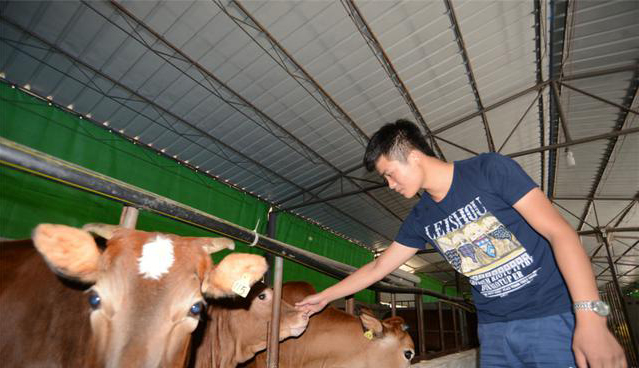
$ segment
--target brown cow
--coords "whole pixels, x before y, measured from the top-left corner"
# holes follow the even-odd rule
[[[366,313],[356,317],[329,306],[311,317],[306,332],[298,338],[293,338],[280,343],[279,368],[317,368],[334,367],[365,368],[408,368],[414,355],[414,343],[404,328],[404,320],[398,316],[381,321]],[[314,288],[306,282],[290,282],[283,285],[283,299],[292,304],[315,292]],[[259,353],[247,367],[266,367],[266,353]]]
[[[56,281],[52,274],[44,269],[41,257],[31,249],[15,245],[3,247],[0,259],[0,313],[2,320],[0,331],[0,353],[4,366],[47,366],[168,367],[183,366],[186,362],[191,333],[197,327],[205,296],[224,297],[249,288],[268,268],[263,257],[246,254],[230,254],[214,267],[208,253],[227,247],[231,241],[218,238],[194,238],[124,229],[110,229],[107,248],[102,251],[88,232],[67,226],[44,224],[34,230],[34,244],[51,268],[62,277],[93,285],[84,296],[76,284],[68,286]],[[86,299],[91,307],[90,318],[86,318]],[[92,333],[87,328],[90,322]]]
[[[194,340],[195,368],[233,368],[251,358],[258,352],[266,348],[267,336],[270,326],[273,297],[273,291],[262,283],[256,283],[246,299],[234,298],[217,299],[211,302],[207,312],[207,320],[204,327],[204,336],[196,336]],[[304,312],[296,309],[283,300],[281,305],[279,338],[282,340],[292,336],[298,336],[304,332],[308,322],[308,318]]]

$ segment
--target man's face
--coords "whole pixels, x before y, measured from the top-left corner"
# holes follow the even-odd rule
[[[386,180],[390,189],[394,190],[406,198],[411,198],[421,189],[421,171],[416,162],[409,153],[406,162],[390,159],[384,155],[380,156],[376,163],[376,169],[381,176]]]

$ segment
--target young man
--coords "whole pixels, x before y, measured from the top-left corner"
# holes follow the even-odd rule
[[[606,326],[607,306],[600,300],[590,263],[577,234],[552,205],[540,189],[515,161],[495,153],[484,154],[450,164],[437,159],[415,124],[405,120],[399,120],[382,128],[370,139],[363,161],[369,171],[376,170],[384,177],[390,188],[410,199],[422,188],[425,192],[402,225],[394,242],[379,257],[336,284],[299,302],[297,306],[312,314],[318,312],[331,301],[354,293],[378,281],[407,261],[419,250],[430,244],[459,272],[469,277],[479,320],[478,331],[481,347],[481,367],[576,367],[626,367],[624,352]]]

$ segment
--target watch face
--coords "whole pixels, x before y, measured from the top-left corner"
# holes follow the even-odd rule
[[[594,311],[601,316],[606,316],[609,314],[610,310],[608,304],[602,301],[596,301],[592,303],[592,307],[593,311]]]

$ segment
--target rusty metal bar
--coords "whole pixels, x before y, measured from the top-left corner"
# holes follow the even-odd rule
[[[365,133],[308,72],[292,56],[266,29],[262,24],[257,21],[239,1],[235,0],[228,1],[213,0],[214,3],[241,29],[277,64],[304,89],[308,92],[310,96],[332,116],[338,123],[344,127],[362,147],[366,147],[369,138]],[[236,15],[231,14],[232,6],[233,5],[238,13],[240,20]],[[265,41],[268,45],[263,44]],[[253,33],[257,33],[256,37]]]
[[[96,194],[115,201],[142,209],[192,225],[209,230],[246,243],[252,243],[257,236],[257,247],[268,252],[340,279],[346,277],[356,270],[356,268],[290,245],[271,238],[190,207],[109,177],[43,153],[0,137],[0,165],[22,171]],[[430,290],[413,287],[397,286],[396,277],[401,279],[401,275],[391,274],[368,288],[378,291],[428,295],[455,303],[462,308],[472,309],[463,298],[449,296]]]
[[[560,79],[563,81],[569,81],[589,78],[608,75],[613,74],[632,71],[636,72],[639,69],[636,63],[633,65],[628,65],[620,67],[611,68],[598,70],[596,71],[580,73],[564,76]]]
[[[495,152],[495,147],[493,139],[485,112],[484,106],[479,93],[471,62],[455,12],[453,5],[451,0],[444,0],[445,5],[455,34],[455,38],[458,44],[469,81],[472,90],[474,95],[479,112],[480,112],[485,131],[488,147],[491,152]]]
[[[567,121],[560,99],[560,95],[559,90],[556,82],[552,81],[551,85],[553,93],[551,94],[556,104],[557,109],[560,117],[560,124],[562,128],[566,142],[571,142],[572,140],[568,129],[568,125]]]
[[[283,268],[283,257],[275,256],[273,269],[273,283],[272,287],[273,291],[273,298],[271,314],[271,320],[269,325],[270,329],[267,344],[267,368],[277,368],[279,360],[279,333],[280,325],[281,303],[282,290]],[[277,212],[269,212],[268,223],[269,237],[275,238],[276,232],[277,216]]]
[[[390,293],[391,297],[391,315],[392,317],[396,317],[397,316],[396,309],[396,293]]]
[[[550,150],[582,144],[602,139],[606,139],[615,137],[623,135],[633,134],[639,132],[639,127],[634,127],[615,131],[578,139],[575,139],[570,142],[568,142],[553,144],[548,145],[533,149],[526,150],[515,153],[509,154],[506,156],[513,157],[517,157],[539,152]]]
[[[563,86],[570,89],[592,98],[604,103],[605,103],[618,108],[628,113],[632,113],[639,116],[639,111],[633,109],[616,103],[595,95],[573,86],[563,82],[558,82]]]
[[[137,208],[129,206],[124,206],[121,215],[119,223],[120,226],[126,228],[131,229],[135,229],[136,227],[139,212]]]
[[[417,315],[418,334],[419,346],[420,355],[425,355],[426,353],[425,335],[424,320],[423,299],[421,295],[415,295],[415,307]]]
[[[504,147],[510,139],[524,119],[527,115],[530,110],[535,104],[536,103],[543,92],[543,88],[542,88],[535,97],[530,104],[521,117],[510,132],[500,147],[497,151],[497,152],[501,152]]]
[[[538,90],[542,88],[550,82],[546,81],[525,89],[519,92],[500,100],[495,103],[484,108],[483,110],[475,112],[465,116],[442,127],[437,129],[433,130],[433,134],[437,135],[442,132],[450,129],[467,121],[479,116],[483,113],[487,112],[519,98],[526,95],[531,92]]]
[[[455,343],[455,348],[458,352],[460,350],[459,341],[458,331],[457,310],[453,305],[451,311],[453,322],[453,328]]]
[[[386,54],[382,46],[364,18],[353,0],[342,0],[342,3],[358,30],[385,71],[410,109],[418,123],[424,128],[426,135],[430,140],[434,151],[437,152],[442,160],[447,161],[437,142],[433,139],[433,135],[431,131],[409,92],[393,65],[390,59]]]
[[[439,329],[440,350],[440,351],[444,351],[445,349],[444,340],[443,319],[442,306],[442,302],[438,300],[438,309]]]
[[[353,296],[352,295],[345,298],[345,312],[351,315],[354,315],[355,313],[355,301]]]

